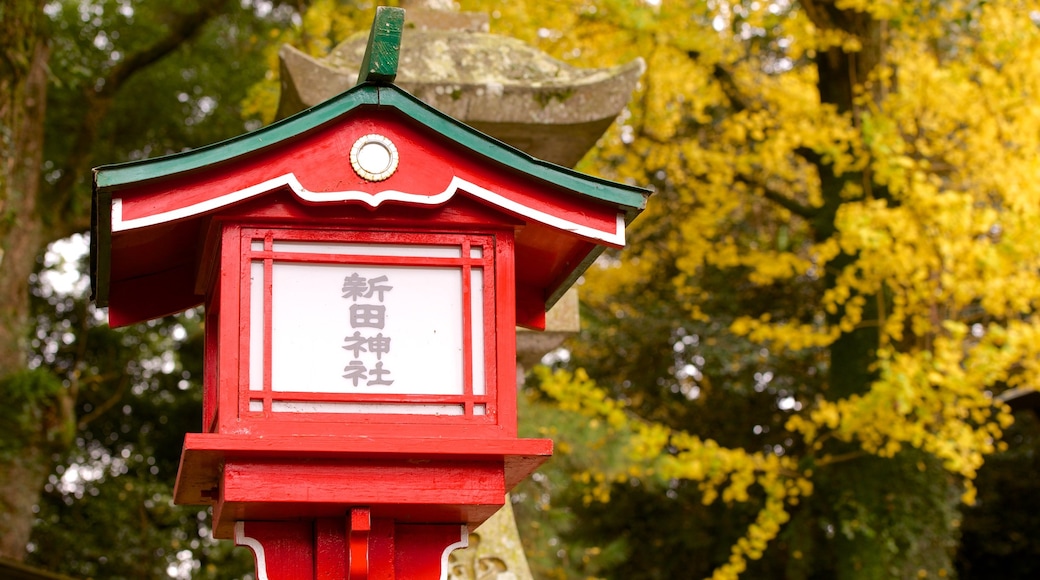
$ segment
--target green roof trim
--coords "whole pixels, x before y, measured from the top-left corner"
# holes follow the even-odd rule
[[[358,77],[358,84],[370,81],[393,82],[396,78],[400,55],[400,51],[405,15],[405,9],[379,6],[376,11]]]
[[[145,181],[167,177],[196,170],[231,160],[274,145],[332,121],[345,112],[361,105],[372,104],[377,100],[366,92],[351,90],[308,110],[258,130],[191,150],[154,158],[100,166],[95,168],[95,190],[118,189]]]
[[[602,202],[619,206],[630,220],[644,208],[649,190],[590,176],[538,159],[482,133],[436,110],[394,85],[370,82],[356,86],[325,102],[256,131],[192,150],[156,158],[95,167],[95,191],[116,190],[141,182],[165,178],[200,170],[272,147],[334,121],[355,108],[366,105],[394,108],[474,153],[512,168],[536,179],[550,183]]]
[[[95,183],[91,211],[91,233],[89,242],[90,264],[91,299],[99,307],[104,307],[108,305],[108,282],[110,278],[111,264],[111,193],[98,190]]]
[[[643,188],[623,184],[587,175],[549,162],[534,158],[522,151],[478,131],[436,110],[394,85],[393,90],[381,94],[381,105],[394,106],[437,132],[450,138],[475,153],[521,171],[540,180],[549,181],[562,187],[602,201],[622,206],[628,211],[643,209],[650,191]]]

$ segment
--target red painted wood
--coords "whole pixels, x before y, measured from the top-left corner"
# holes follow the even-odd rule
[[[474,393],[473,344],[474,339],[472,329],[472,264],[467,259],[461,268],[462,288],[461,304],[462,316],[462,339],[463,393],[470,396]],[[465,258],[471,256],[471,239],[464,239],[460,245],[461,256]],[[472,402],[467,402],[463,410],[464,415],[472,416],[474,411]],[[481,304],[487,318],[488,310],[494,313],[495,308],[486,308]],[[493,268],[482,268],[489,275],[493,275]],[[488,325],[485,320],[485,335],[488,331]],[[479,265],[484,266],[483,258]],[[488,303],[486,296],[484,305]],[[486,251],[482,256],[487,256]],[[489,303],[495,305],[494,301]],[[478,245],[483,247],[483,243]]]
[[[248,433],[255,435],[334,434],[351,435],[402,435],[415,423],[415,435],[457,437],[475,434],[474,428],[491,437],[516,437],[515,411],[501,412],[504,407],[515,407],[514,315],[511,308],[500,308],[514,296],[512,272],[512,232],[489,228],[472,229],[466,233],[446,231],[425,232],[373,230],[337,227],[310,228],[266,227],[244,227],[230,224],[224,227],[222,248],[237,248],[238,252],[223,252],[219,291],[225,296],[233,290],[228,272],[237,272],[238,309],[225,300],[226,312],[220,317],[221,343],[237,343],[238,353],[222,353],[221,359],[238,364],[234,372],[239,384],[234,393],[224,392],[231,384],[223,379],[219,384],[222,401],[230,401],[217,430],[223,434]],[[484,374],[485,392],[478,396],[472,394],[472,374],[465,376],[464,395],[386,395],[382,394],[273,392],[271,384],[271,321],[272,265],[274,261],[331,264],[370,264],[459,267],[461,272],[478,266],[483,272]],[[360,402],[389,402],[461,405],[465,412],[463,416],[399,414],[388,410],[363,414],[321,413],[271,413],[272,401]],[[274,251],[274,244],[281,241],[439,246],[460,248],[459,258],[431,258],[411,256],[367,256]],[[263,391],[249,390],[250,358],[250,264],[258,259],[264,263],[265,320],[263,329],[265,357]],[[469,309],[464,307],[462,323],[466,362],[472,361]],[[481,258],[473,258],[466,250],[467,245],[482,248]],[[263,411],[250,411],[250,400],[262,402]],[[253,240],[264,240],[264,250],[252,249]],[[462,274],[464,293],[470,292],[468,276]],[[484,414],[474,414],[475,405],[480,405]]]
[[[507,437],[513,438],[517,437],[516,386],[516,328],[517,322],[514,308],[498,308],[495,319],[497,343],[493,350],[488,349],[489,358],[494,358],[494,366],[489,366],[487,370],[489,376],[496,376],[494,382],[497,397],[501,403],[494,409],[498,414],[497,422],[504,428]],[[495,291],[500,304],[516,304],[514,269],[515,246],[512,238],[504,236],[495,241],[496,262]]]
[[[142,183],[135,191],[123,193],[123,219],[128,220],[150,216],[204,202],[292,173],[306,189],[315,192],[359,191],[374,194],[381,191],[396,190],[428,197],[445,191],[454,176],[495,192],[515,203],[605,232],[614,232],[616,225],[617,209],[606,204],[595,204],[576,199],[565,190],[520,174],[507,172],[499,167],[465,153],[422,125],[397,112],[359,110],[348,114],[320,130],[304,135],[278,150],[270,150],[235,160],[217,167],[157,183]],[[383,182],[367,182],[339,163],[329,163],[330,157],[348,160],[350,149],[356,139],[370,133],[379,133],[391,139],[400,153],[401,163],[396,173]],[[177,196],[163,195],[171,189],[177,190]]]
[[[242,462],[230,460],[225,463],[221,486],[224,503],[258,504],[267,503],[303,503],[328,504],[345,503],[376,506],[391,505],[412,505],[420,512],[423,505],[490,505],[501,502],[506,492],[501,464],[478,462],[467,463],[430,461],[420,465],[381,461],[257,461]]]
[[[368,580],[370,567],[371,534],[372,530],[371,513],[368,508],[352,508],[349,513],[348,548],[348,559],[349,565],[348,576],[349,580]]]
[[[216,361],[210,361],[217,370],[217,432],[233,432],[238,413],[237,404],[237,388],[241,381],[239,374],[239,367],[236,362],[243,352],[248,352],[248,334],[244,334],[241,325],[241,296],[242,278],[238,267],[239,253],[235,251],[241,238],[240,228],[232,225],[225,228],[221,234],[222,242],[221,246],[231,251],[221,252],[221,266],[218,276],[219,289],[215,293],[219,295],[219,310],[221,314],[216,322],[219,326],[218,345],[218,357]],[[210,387],[204,384],[204,389]]]
[[[219,376],[217,362],[219,358],[218,340],[220,323],[219,306],[219,291],[211,297],[206,307],[206,323],[204,327],[203,420],[202,431],[208,433],[216,430]]]
[[[552,455],[551,440],[517,440],[515,374],[515,325],[544,328],[546,301],[588,264],[604,236],[616,244],[621,206],[596,195],[568,190],[465,149],[397,110],[364,106],[278,145],[176,176],[134,182],[112,191],[115,216],[109,284],[110,321],[116,327],[207,302],[203,433],[187,435],[175,492],[176,503],[211,505],[215,537],[232,538],[241,522],[240,542],[256,549],[260,578],[299,580],[346,578],[354,580],[441,579],[448,549],[503,505],[505,492]],[[275,262],[401,266],[451,267],[462,275],[462,363],[461,395],[410,395],[275,391],[272,383],[273,275]],[[386,244],[456,245],[460,258],[342,255],[273,251],[277,240]],[[356,139],[373,132],[393,139],[402,159],[398,172],[378,184],[362,180],[345,162]],[[274,412],[274,402],[457,404],[462,416],[413,415],[386,411],[361,414]],[[254,260],[263,265],[263,322],[252,326],[250,287]],[[470,273],[479,268],[483,276],[483,344],[472,328],[470,303],[476,295]],[[260,390],[250,390],[251,332],[264,334]],[[484,394],[475,394],[473,346],[483,348]],[[365,202],[387,191],[410,197],[371,207]],[[469,247],[482,247],[481,258],[471,258]],[[252,240],[263,240],[263,250],[254,250]]]
[[[237,545],[247,546],[253,551],[259,579],[276,580],[315,580],[314,571],[314,532],[313,523],[309,521],[291,522],[246,521],[242,523],[241,533],[235,538]]]
[[[236,544],[250,548],[254,554],[258,578],[272,580],[438,580],[444,576],[449,551],[465,544],[467,528],[454,524],[406,524],[383,518],[371,518],[365,508],[355,508],[344,517],[297,521],[245,521],[240,523],[241,530],[236,536]],[[348,549],[352,558],[348,565]]]
[[[406,577],[397,575],[395,559],[396,541],[396,526],[393,520],[386,518],[375,518],[373,522],[370,537],[370,562],[372,566],[369,572],[369,580],[392,580]]]
[[[429,461],[503,461],[506,486],[510,488],[529,475],[552,455],[553,441],[548,439],[515,439],[358,436],[354,437],[308,436],[267,436],[259,438],[248,435],[236,435],[189,433],[185,437],[175,496],[177,504],[209,505],[214,501],[201,493],[217,487],[221,465],[230,458],[241,460],[292,458],[310,458],[330,460],[370,458],[420,464]]]
[[[316,519],[314,524],[315,536],[315,574],[316,580],[341,580],[347,577],[348,566],[348,545],[344,518],[330,518]]]
[[[452,546],[465,541],[467,533],[464,527],[452,525],[413,525],[399,524],[396,528],[395,540],[397,545],[395,552],[395,562],[397,570],[397,578],[413,580],[440,580],[447,562],[446,551]]]
[[[272,407],[272,368],[270,363],[273,352],[272,346],[273,326],[272,320],[273,298],[273,260],[264,260],[264,285],[263,289],[264,303],[263,323],[264,341],[263,350],[266,363],[263,368],[263,384],[264,396],[263,408],[265,416],[269,417]],[[273,232],[265,232],[263,236],[264,253],[271,253],[273,246]],[[242,315],[247,322],[242,326],[247,336],[250,329],[250,324],[248,316],[249,310],[244,308]],[[249,401],[247,397],[243,397],[240,406],[240,414],[249,412]],[[243,242],[249,242],[251,238],[247,229],[243,234]],[[249,390],[249,385],[240,385],[240,390]],[[242,372],[248,377],[248,366]],[[250,263],[250,259],[242,259],[246,264]],[[243,256],[249,257],[247,253],[243,252]],[[243,357],[247,362],[249,357]],[[244,289],[243,294],[247,293]]]
[[[546,287],[569,277],[597,245],[571,229],[517,212],[532,211],[610,235],[617,234],[619,211],[613,204],[577,198],[573,193],[525,174],[510,171],[447,143],[441,136],[397,113],[381,114],[358,110],[316,131],[274,149],[173,178],[137,183],[117,192],[124,220],[147,218],[240,191],[291,173],[310,191],[357,191],[372,194],[389,189],[425,196],[440,194],[455,176],[475,185],[463,185],[452,198],[433,207],[404,201],[387,202],[374,209],[361,202],[306,202],[278,183],[258,188],[259,195],[200,214],[112,233],[109,309],[112,325],[124,325],[200,304],[202,285],[196,283],[212,268],[210,253],[206,251],[208,223],[214,219],[246,219],[304,226],[307,222],[349,224],[428,231],[447,223],[520,226],[517,248],[517,268],[526,284],[540,289],[540,303],[522,304],[526,313],[545,306]],[[380,132],[394,139],[401,154],[401,168],[386,181],[373,183],[361,179],[340,162],[343,148],[368,131]],[[502,197],[491,201],[477,197],[478,188]],[[538,317],[520,316],[519,323],[536,322]],[[167,273],[180,269],[189,274],[175,277]]]
[[[188,434],[174,495],[178,504],[213,505],[214,535],[219,538],[231,537],[233,522],[246,519],[291,519],[303,517],[330,517],[353,505],[370,506],[377,517],[392,517],[405,521],[448,522],[478,525],[502,506],[505,491],[530,474],[551,455],[551,440],[511,440],[419,438],[264,437]]]
[[[267,226],[293,229],[319,226],[342,227],[362,227],[377,231],[425,232],[444,231],[463,232],[472,228],[493,227],[512,229],[526,227],[526,221],[502,213],[477,201],[465,197],[452,200],[443,205],[423,207],[388,203],[375,210],[362,206],[348,204],[315,206],[302,204],[294,194],[283,188],[275,191],[265,197],[226,208],[214,218],[226,222],[240,222],[249,221]]]
[[[109,299],[111,303],[122,306],[109,312],[109,322],[112,327],[123,326],[147,319],[181,312],[198,304],[201,297],[196,296],[193,291],[194,266],[183,264],[155,273],[148,279],[129,279],[112,288]]]
[[[296,227],[330,226],[341,227],[352,225],[400,231],[436,231],[445,229],[463,231],[492,226],[520,226],[521,222],[503,214],[495,214],[468,199],[454,200],[444,207],[418,208],[406,206],[387,206],[375,211],[349,206],[315,208],[302,205],[287,193],[276,193],[268,198],[228,208],[215,223],[229,222],[239,219],[274,225],[292,224]],[[168,269],[180,268],[199,271],[193,292],[179,298],[184,308],[200,304],[207,285],[204,281],[215,270],[212,248],[208,240],[201,252],[193,249],[203,235],[199,224],[189,220],[176,228],[179,233],[159,238],[133,231],[113,234],[112,292],[119,294],[118,287],[125,283],[136,285],[134,292],[127,292],[124,299],[110,299],[110,322],[113,326],[129,324],[158,315],[149,313],[157,304],[142,298],[171,287],[161,277],[161,273],[152,272],[157,261],[168,264]],[[558,238],[558,234],[533,224],[520,229],[519,234],[525,242],[517,246],[517,269],[523,273],[523,281],[533,288],[544,288],[558,277],[557,270],[581,260],[565,252],[567,246],[547,245],[545,241]],[[544,312],[544,291],[518,294],[517,309],[527,312]],[[134,251],[119,248],[121,239],[135,239]],[[526,248],[535,241],[542,246],[535,253]],[[527,324],[525,316],[517,320],[522,325],[537,328],[538,324]],[[139,256],[150,256],[150,260],[142,260]]]

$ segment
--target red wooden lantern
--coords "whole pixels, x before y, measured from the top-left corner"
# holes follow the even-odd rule
[[[260,578],[439,578],[448,552],[502,505],[505,493],[551,455],[551,440],[517,439],[515,392],[515,325],[544,326],[544,313],[605,246],[622,246],[625,226],[644,206],[646,191],[592,178],[526,156],[433,110],[393,85],[402,11],[380,9],[362,83],[334,99],[262,130],[187,153],[95,169],[95,206],[92,255],[95,301],[108,308],[112,326],[126,325],[206,304],[203,432],[187,435],[175,493],[177,503],[213,505],[214,535],[254,548]]]

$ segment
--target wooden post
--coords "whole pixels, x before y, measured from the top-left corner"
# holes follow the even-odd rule
[[[237,522],[235,530],[235,544],[250,548],[254,554],[258,580],[441,580],[445,575],[449,555],[453,550],[466,546],[468,535],[466,526],[446,524],[403,524],[387,518],[372,518],[368,508],[352,508],[344,518],[322,518],[297,522],[275,521],[253,521]]]

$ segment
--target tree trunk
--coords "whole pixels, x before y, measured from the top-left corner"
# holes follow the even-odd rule
[[[833,464],[820,471],[813,509],[833,543],[829,550],[838,580],[869,580],[893,578],[916,578],[921,570],[933,577],[953,573],[951,555],[956,536],[954,523],[957,499],[947,475],[934,458],[912,449],[889,459],[867,456]],[[837,46],[816,54],[819,98],[824,103],[835,105],[840,112],[858,116],[854,100],[857,91],[884,58],[883,23],[864,13],[839,9],[832,2],[802,0],[803,8],[819,29],[839,29],[860,39],[863,50],[850,53]],[[868,323],[842,335],[830,348],[830,389],[827,396],[833,400],[867,392],[876,378],[873,370],[879,339],[878,316],[878,296],[867,296],[862,319]],[[837,174],[817,156],[807,156],[819,169],[824,205],[814,224],[818,242],[836,235],[834,221],[839,206],[847,201],[843,194],[846,184],[862,185],[870,181],[869,173],[853,172]],[[857,257],[843,254],[829,266],[826,281],[832,287],[839,271]],[[888,196],[884,188],[875,187],[871,193],[878,199]],[[828,317],[831,324],[838,324],[842,311]],[[836,453],[856,451],[854,443]]]
[[[40,501],[41,485],[53,469],[48,454],[38,446],[21,448],[19,453],[12,457],[0,457],[0,519],[0,557],[21,562],[25,556],[35,517],[33,508]]]
[[[40,184],[49,49],[43,29],[43,2],[36,0],[6,2],[2,9],[4,32],[0,36],[0,167],[0,386],[11,392],[12,378],[26,372],[26,341],[30,324],[28,282],[42,244],[42,227],[36,205]],[[47,439],[45,421],[40,421],[26,442],[21,433],[5,430],[0,437],[7,440],[0,444],[0,557],[23,560],[33,520],[33,505],[38,502],[41,487],[50,469],[50,454],[41,444]],[[8,405],[17,394],[3,391],[0,396],[5,408],[0,413],[17,414],[21,407]]]
[[[53,455],[70,445],[75,421],[73,395],[49,371],[28,369],[27,342],[31,330],[29,280],[40,254],[51,239],[75,232],[90,221],[76,185],[92,163],[91,147],[115,94],[136,73],[162,59],[194,37],[209,20],[238,3],[225,0],[205,0],[188,13],[173,9],[166,24],[169,31],[135,53],[125,54],[119,63],[107,71],[98,88],[88,88],[83,99],[85,109],[75,133],[73,153],[61,162],[60,181],[43,191],[41,179],[50,46],[43,0],[1,0],[0,19],[5,26],[0,36],[0,557],[23,560],[34,520],[34,507],[53,468]]]

